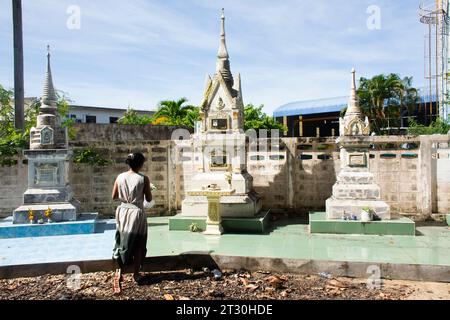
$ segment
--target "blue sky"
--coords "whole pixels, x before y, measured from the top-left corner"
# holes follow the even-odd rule
[[[271,114],[276,107],[294,101],[348,95],[350,84],[350,69],[355,66],[358,76],[370,77],[375,74],[393,72],[414,77],[414,85],[423,86],[424,26],[420,24],[418,16],[418,0],[394,0],[203,0],[23,0],[25,61],[25,96],[40,96],[44,77],[46,45],[52,46],[52,64],[55,87],[67,93],[76,104],[124,108],[130,106],[136,109],[153,109],[160,100],[187,97],[193,105],[200,103],[204,87],[205,75],[214,73],[219,40],[220,9],[225,6],[227,41],[233,73],[240,72],[242,77],[244,103],[265,104],[265,111]],[[13,64],[11,0],[0,0],[0,84],[10,89],[13,85]],[[66,27],[68,17],[67,8],[71,5],[78,5],[81,10],[81,29],[72,31]],[[368,30],[366,22],[370,15],[366,12],[369,5],[377,5],[381,11],[381,30]]]

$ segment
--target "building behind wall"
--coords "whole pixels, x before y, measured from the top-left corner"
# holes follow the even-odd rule
[[[346,106],[348,99],[347,97],[338,97],[334,98],[313,100],[295,102],[284,105],[275,110],[274,116],[278,122],[285,124],[288,129],[284,136],[295,137],[306,137],[329,136],[339,136],[339,121],[340,111]]]
[[[117,123],[118,120],[123,117],[127,109],[121,108],[115,108],[101,107],[91,106],[69,105],[69,111],[67,117],[75,120],[76,123],[89,123],[110,124]],[[38,98],[34,97],[25,98],[25,109],[29,108],[38,102]],[[145,115],[150,116],[154,115],[155,111],[138,110],[133,109],[139,115]]]
[[[127,109],[121,109],[101,107],[70,105],[68,117],[74,119],[78,123],[97,123],[106,124],[115,123],[123,116]],[[145,115],[152,116],[155,112],[153,111],[135,110],[139,115]]]
[[[342,97],[329,98],[294,102],[283,105],[276,109],[273,114],[277,121],[286,125],[287,131],[283,134],[287,137],[326,137],[339,136],[339,118],[342,110],[347,107],[348,97],[344,96]],[[413,114],[409,114],[406,110],[402,113],[401,119],[394,119],[400,126],[386,128],[390,133],[405,132],[410,119],[414,119],[419,124],[429,125],[432,121],[436,120],[437,115],[436,104],[436,95],[431,96],[423,89],[419,89],[419,101]]]

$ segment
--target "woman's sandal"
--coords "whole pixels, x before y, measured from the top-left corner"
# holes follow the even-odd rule
[[[122,280],[123,280],[122,276],[121,269],[116,269],[114,276],[113,282],[114,294],[120,294],[122,290],[121,285]]]

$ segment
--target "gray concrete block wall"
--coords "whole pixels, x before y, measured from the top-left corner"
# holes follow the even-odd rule
[[[435,178],[436,196],[435,204],[436,208],[439,213],[450,213],[450,149],[448,143],[439,143],[436,147],[436,152],[434,157],[432,161],[436,162],[435,163],[436,173],[434,177]]]
[[[287,166],[287,150],[282,151],[268,152],[249,151],[247,158],[247,170],[253,177],[253,185],[255,190],[261,195],[262,203],[264,209],[281,210],[285,209],[289,207],[289,200]],[[253,160],[253,156],[264,157],[263,160]],[[271,159],[270,156],[277,156]]]
[[[76,140],[70,142],[71,148],[78,149],[88,147],[99,151],[113,163],[104,167],[71,164],[70,179],[76,198],[82,202],[82,211],[89,212],[97,211],[106,215],[113,215],[117,204],[110,200],[113,181],[117,175],[127,169],[124,161],[129,152],[142,151],[149,160],[146,164],[143,173],[149,175],[151,180],[159,189],[153,194],[157,205],[150,213],[156,215],[167,214],[180,207],[191,178],[196,172],[192,151],[188,150],[182,153],[176,150],[174,143],[168,140],[174,130],[162,127],[102,125],[84,124],[77,126],[78,135]],[[381,188],[381,198],[389,204],[393,212],[413,216],[421,219],[435,213],[448,213],[450,208],[450,161],[449,136],[396,137],[372,137],[375,149],[371,150],[370,169]],[[254,176],[254,188],[262,195],[264,208],[301,212],[324,209],[326,199],[330,196],[340,168],[339,152],[336,147],[334,138],[283,138],[280,150],[272,151],[249,150],[247,157],[248,171]],[[0,216],[10,216],[13,209],[21,205],[23,193],[26,189],[27,167],[20,158],[17,165],[10,167],[0,167]],[[405,143],[416,143],[420,149],[405,150],[398,147]],[[179,163],[172,162],[177,156],[187,161]],[[302,155],[312,159],[300,159]],[[415,153],[418,157],[409,157]]]
[[[12,215],[12,211],[18,207],[23,204],[23,194],[27,188],[27,165],[23,163],[23,157],[18,157],[16,165],[10,167],[6,166],[4,167],[0,166],[0,217],[4,217]]]
[[[122,172],[128,170],[125,160],[128,155],[133,152],[142,152],[147,159],[142,172],[149,177],[151,181],[158,189],[152,193],[156,204],[153,209],[147,212],[151,215],[160,215],[169,213],[171,208],[170,199],[174,197],[175,192],[169,182],[169,162],[171,145],[170,138],[177,127],[157,126],[132,126],[92,124],[78,124],[74,127],[77,134],[76,140],[70,142],[71,147],[75,149],[91,148],[100,152],[106,158],[110,160],[112,164],[102,167],[93,167],[87,164],[73,165],[74,189],[76,197],[83,202],[83,211],[92,211],[99,212],[104,215],[113,215],[118,203],[111,200],[112,189],[115,178]]]
[[[418,190],[417,185],[418,182],[417,177],[418,158],[403,158],[402,154],[418,153],[418,150],[401,151],[397,150],[378,150],[370,153],[376,157],[370,160],[370,168],[372,173],[374,173],[376,182],[381,188],[381,198],[390,205],[392,214],[398,213],[408,215],[417,213],[417,194]],[[386,154],[391,155],[395,155],[395,158],[383,158]]]

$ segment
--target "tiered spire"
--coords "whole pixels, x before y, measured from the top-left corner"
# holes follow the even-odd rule
[[[41,108],[45,108],[52,107],[56,108],[57,100],[56,93],[54,87],[52,78],[51,65],[51,61],[50,46],[47,46],[47,67],[44,85],[43,92],[42,101],[41,99],[42,104]]]
[[[226,45],[225,24],[225,18],[224,9],[222,9],[221,22],[221,30],[219,51],[218,51],[216,72],[218,73],[220,72],[227,83],[228,84],[233,85],[233,78],[230,67],[229,56]]]
[[[362,116],[362,112],[360,108],[359,103],[357,96],[356,89],[356,73],[354,67],[351,72],[352,74],[351,91],[348,106],[346,113],[346,116],[351,115],[355,115]]]
[[[353,68],[351,72],[352,74],[351,89],[350,96],[346,112],[344,118],[340,118],[340,136],[353,136],[370,135],[370,127],[369,123],[368,118],[364,116],[359,104],[356,88],[356,74]]]

